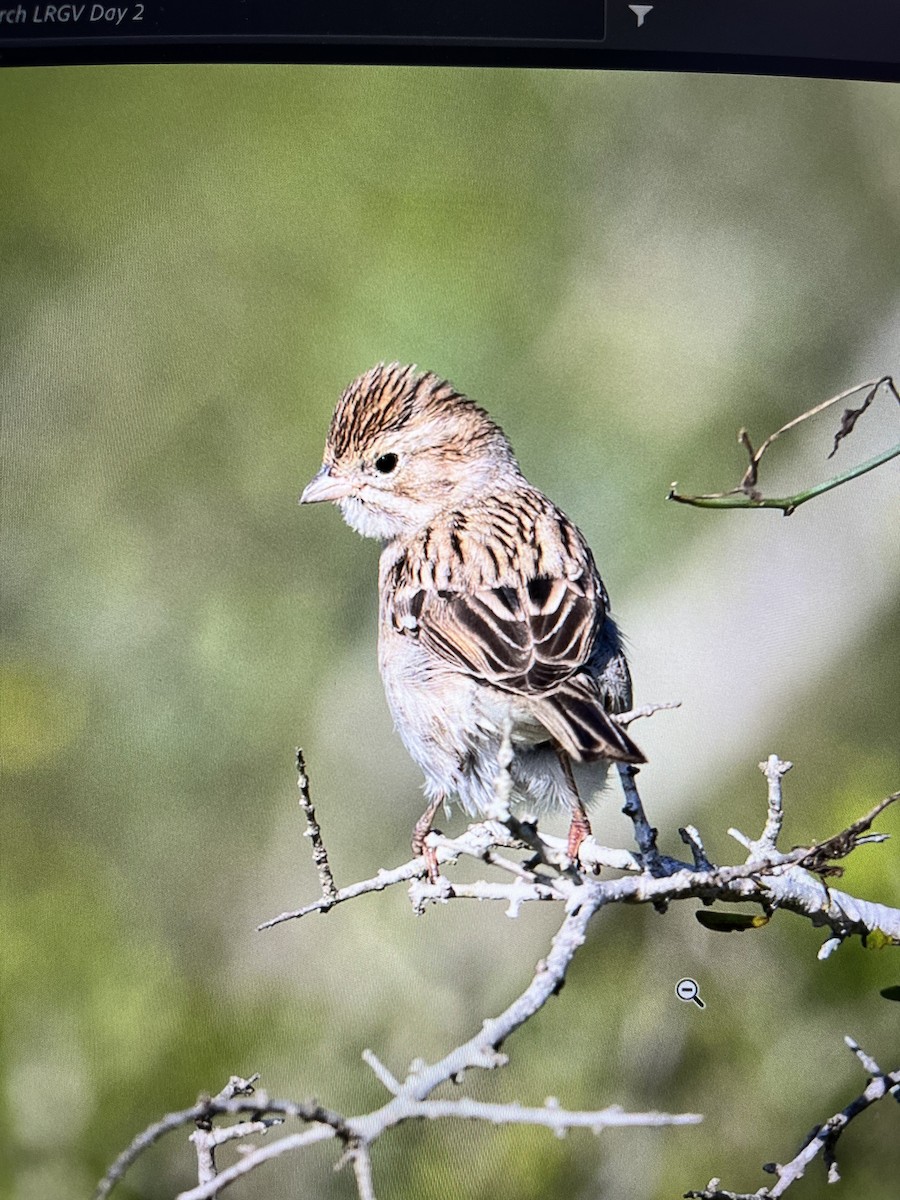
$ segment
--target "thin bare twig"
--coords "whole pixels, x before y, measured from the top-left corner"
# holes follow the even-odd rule
[[[760,838],[750,846],[751,852],[759,855],[777,848],[777,842],[782,829],[784,817],[782,789],[782,779],[793,766],[792,762],[780,760],[777,755],[770,755],[766,761],[759,763],[759,768],[766,777],[768,786],[767,809],[767,819]]]
[[[218,1195],[230,1185],[259,1167],[262,1163],[294,1151],[300,1150],[324,1140],[330,1140],[337,1136],[334,1128],[327,1125],[316,1125],[309,1129],[279,1139],[264,1146],[256,1148],[233,1165],[222,1171],[213,1179],[201,1185],[179,1194],[176,1200],[209,1200]]]
[[[401,1080],[369,1050],[363,1056],[390,1095],[384,1105],[367,1114],[349,1118],[310,1102],[271,1101],[249,1081],[235,1076],[216,1098],[201,1098],[193,1108],[170,1114],[139,1135],[108,1171],[96,1193],[102,1200],[136,1157],[163,1134],[193,1121],[207,1137],[193,1137],[198,1151],[198,1185],[181,1195],[178,1200],[209,1200],[264,1162],[324,1140],[338,1138],[345,1148],[341,1162],[352,1165],[359,1200],[375,1200],[370,1148],[389,1129],[410,1120],[446,1118],[544,1126],[561,1135],[569,1129],[692,1123],[701,1118],[697,1114],[624,1113],[615,1107],[592,1111],[568,1111],[551,1099],[542,1107],[481,1103],[468,1098],[434,1099],[435,1090],[450,1081],[460,1083],[469,1069],[493,1069],[507,1062],[499,1048],[559,991],[594,915],[614,903],[650,903],[660,906],[688,897],[756,903],[768,913],[777,908],[795,912],[833,931],[820,956],[853,934],[874,933],[900,941],[900,912],[829,889],[804,867],[813,862],[819,872],[832,856],[842,857],[860,843],[884,836],[867,832],[893,796],[840,834],[820,844],[783,853],[776,847],[783,817],[782,780],[790,765],[773,755],[760,765],[768,780],[767,816],[762,834],[755,840],[733,831],[748,852],[746,862],[727,867],[710,864],[696,829],[682,830],[682,838],[691,848],[693,865],[659,854],[632,773],[623,782],[635,825],[638,853],[602,847],[588,838],[576,865],[565,855],[565,844],[515,820],[500,788],[498,810],[507,817],[474,825],[456,840],[430,834],[437,860],[447,866],[463,855],[485,862],[508,879],[457,885],[445,876],[430,883],[424,856],[324,897],[298,911],[269,921],[262,928],[407,881],[415,908],[460,898],[499,899],[506,902],[508,915],[515,916],[523,903],[538,900],[563,902],[564,916],[546,957],[540,960],[526,989],[498,1016],[485,1021],[475,1035],[432,1064],[415,1061]],[[248,1149],[240,1161],[216,1174],[214,1148],[222,1142],[268,1131],[274,1119],[295,1116],[313,1127]],[[599,861],[625,872],[621,878],[598,880],[591,869]],[[230,1127],[213,1128],[214,1115],[249,1114],[250,1118]],[[515,849],[533,851],[524,864],[497,850]]]
[[[140,1133],[116,1159],[99,1182],[95,1191],[94,1200],[104,1200],[136,1159],[146,1150],[167,1133],[190,1124],[208,1123],[215,1115],[252,1113],[257,1120],[266,1114],[291,1117],[329,1127],[331,1135],[348,1136],[349,1132],[338,1114],[324,1108],[313,1101],[299,1103],[291,1101],[269,1099],[265,1092],[253,1088],[258,1075],[246,1080],[234,1075],[225,1088],[214,1097],[201,1096],[191,1108],[169,1113]]]
[[[777,1200],[804,1175],[807,1167],[821,1154],[826,1167],[828,1182],[833,1183],[840,1180],[835,1153],[837,1141],[851,1121],[873,1104],[892,1093],[895,1099],[900,1098],[900,1069],[883,1073],[875,1061],[861,1049],[854,1039],[845,1036],[845,1042],[858,1058],[870,1077],[864,1092],[820,1125],[816,1126],[806,1139],[795,1157],[786,1164],[766,1163],[763,1170],[778,1177],[776,1183],[750,1194],[723,1190],[719,1179],[712,1179],[704,1190],[685,1192],[685,1200]]]
[[[260,1092],[255,1099],[206,1100],[193,1108],[164,1118],[132,1144],[138,1152],[129,1155],[125,1167],[158,1136],[196,1119],[200,1113],[206,1121],[217,1111],[285,1112],[316,1123],[314,1128],[250,1150],[239,1162],[215,1175],[211,1162],[197,1186],[181,1194],[177,1200],[210,1200],[239,1178],[269,1160],[327,1138],[340,1137],[346,1148],[345,1160],[352,1164],[360,1200],[375,1200],[369,1148],[387,1131],[410,1120],[456,1119],[485,1121],[493,1124],[542,1125],[560,1134],[574,1128],[588,1128],[596,1133],[607,1128],[693,1124],[701,1120],[700,1114],[628,1113],[615,1106],[595,1111],[567,1111],[551,1100],[542,1108],[476,1102],[464,1097],[458,1100],[431,1100],[432,1093],[448,1081],[461,1083],[467,1070],[497,1068],[508,1061],[499,1048],[561,988],[572,959],[584,941],[588,922],[605,901],[604,891],[595,883],[582,884],[578,896],[571,898],[547,956],[538,963],[526,989],[496,1017],[484,1021],[475,1035],[432,1064],[414,1061],[401,1082],[370,1052],[364,1056],[391,1095],[385,1104],[371,1113],[347,1118],[313,1104],[298,1107],[284,1102],[271,1102]],[[126,1156],[122,1156],[104,1178],[104,1196],[124,1171],[118,1167]]]
[[[699,870],[713,870],[714,866],[707,856],[701,837],[697,829],[692,824],[679,829],[679,834],[684,844],[688,846],[691,851],[695,867]]]
[[[765,439],[759,448],[755,450],[746,429],[739,430],[738,440],[748,453],[749,463],[738,486],[726,492],[690,496],[677,493],[677,483],[672,484],[666,499],[697,507],[718,508],[762,508],[777,509],[789,517],[797,508],[811,499],[863,475],[900,455],[900,442],[868,460],[810,488],[790,496],[777,498],[764,496],[757,488],[760,463],[768,448],[783,434],[834,405],[865,390],[866,396],[860,407],[845,409],[829,458],[833,456],[842,440],[851,434],[860,416],[869,408],[881,387],[900,404],[900,395],[891,375],[884,375],[878,379],[859,384],[813,407],[789,421]]]
[[[377,1200],[373,1180],[371,1159],[368,1147],[364,1144],[360,1144],[350,1151],[351,1158],[358,1194],[360,1200]]]
[[[883,839],[887,835],[867,833],[875,817],[895,799],[891,796],[858,822],[822,842],[780,853],[776,845],[783,817],[782,780],[790,765],[773,755],[759,765],[768,782],[767,818],[762,834],[755,840],[734,829],[728,831],[749,851],[744,864],[716,866],[708,861],[697,830],[684,831],[681,838],[692,848],[692,864],[660,854],[655,845],[655,832],[646,820],[633,774],[627,780],[635,822],[639,853],[600,845],[594,838],[584,839],[577,861],[582,873],[573,872],[564,841],[529,827],[527,842],[518,837],[524,827],[513,818],[474,824],[454,840],[433,832],[428,839],[441,866],[450,866],[463,856],[482,861],[512,877],[512,882],[485,880],[458,885],[444,875],[435,883],[429,882],[424,858],[418,858],[341,890],[332,902],[321,898],[300,909],[280,914],[258,927],[262,930],[400,883],[407,883],[414,909],[420,913],[430,904],[460,899],[491,900],[506,903],[508,916],[516,917],[524,903],[555,900],[570,905],[580,902],[583,880],[592,878],[596,866],[624,872],[631,878],[603,880],[604,903],[651,903],[658,907],[687,898],[756,904],[768,913],[777,907],[805,917],[817,926],[827,926],[833,935],[820,947],[819,958],[826,958],[849,937],[877,935],[900,943],[900,911],[827,886],[819,876],[828,872],[827,862],[848,852],[854,845]],[[498,848],[538,849],[528,864],[517,862],[496,852]]]
[[[620,726],[626,728],[636,720],[649,718],[657,712],[673,710],[681,707],[682,701],[674,701],[651,703],[616,714],[610,714],[612,720]]]
[[[311,840],[313,861],[319,877],[323,901],[333,901],[337,898],[338,892],[310,795],[309,778],[302,749],[297,747],[295,759],[300,806],[304,813],[307,827],[303,835]],[[327,911],[328,905],[322,905],[322,911]]]
[[[888,807],[900,799],[900,792],[895,792],[881,801],[867,814],[853,823],[838,834],[812,847],[807,857],[802,858],[800,865],[806,870],[823,874],[839,873],[841,869],[828,866],[830,862],[845,857],[860,844],[881,842],[887,838],[887,834],[874,834],[866,836],[874,820]]]

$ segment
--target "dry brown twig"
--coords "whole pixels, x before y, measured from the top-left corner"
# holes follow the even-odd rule
[[[775,498],[764,496],[757,486],[761,461],[769,447],[785,433],[829,408],[861,392],[867,393],[859,407],[844,410],[828,459],[833,457],[842,441],[852,433],[859,419],[868,410],[881,388],[900,404],[900,395],[891,375],[884,375],[878,379],[859,384],[813,407],[792,419],[766,438],[758,449],[754,449],[748,431],[742,428],[738,435],[738,441],[747,451],[749,463],[739,484],[729,491],[691,496],[678,494],[676,482],[672,484],[666,499],[695,507],[724,508],[776,508],[789,517],[798,507],[817,496],[844,484],[884,464],[900,454],[900,442],[868,460],[817,485],[788,497]]]
[[[311,797],[308,774],[302,749],[298,747],[295,753],[295,760],[300,806],[304,814],[307,827],[303,835],[310,839],[313,862],[319,878],[323,899],[336,899],[337,890]]]

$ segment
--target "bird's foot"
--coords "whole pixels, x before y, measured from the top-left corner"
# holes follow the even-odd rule
[[[567,854],[574,864],[578,865],[578,854],[580,847],[584,840],[592,835],[591,825],[583,809],[576,809],[573,813],[569,828],[567,846]]]
[[[436,849],[429,845],[424,846],[424,855],[426,862],[428,881],[432,884],[437,884],[441,879]]]
[[[432,830],[432,822],[437,811],[444,799],[440,797],[430,803],[427,809],[418,820],[414,828],[411,843],[414,857],[425,857],[428,880],[434,885],[440,878],[440,873],[436,849],[427,842],[428,835]]]

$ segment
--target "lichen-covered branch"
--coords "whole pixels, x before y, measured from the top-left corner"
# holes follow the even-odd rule
[[[198,1154],[198,1185],[180,1194],[178,1200],[209,1200],[244,1175],[272,1159],[323,1140],[338,1138],[346,1148],[345,1160],[352,1165],[359,1200],[377,1200],[369,1148],[387,1131],[411,1120],[459,1119],[511,1125],[540,1125],[560,1135],[571,1129],[586,1128],[596,1134],[610,1128],[691,1124],[701,1120],[700,1114],[628,1113],[613,1105],[596,1111],[568,1111],[551,1097],[541,1107],[478,1102],[465,1098],[434,1101],[430,1096],[449,1080],[460,1084],[469,1070],[503,1067],[508,1059],[498,1049],[561,988],[571,961],[584,941],[587,925],[604,900],[600,884],[587,882],[576,903],[570,903],[546,957],[540,961],[526,990],[496,1017],[484,1021],[475,1035],[430,1065],[414,1059],[402,1081],[397,1080],[369,1050],[364,1057],[391,1095],[385,1104],[368,1114],[346,1118],[311,1102],[270,1101],[264,1093],[253,1094],[251,1082],[234,1079],[240,1098],[225,1093],[163,1118],[138,1137],[111,1167],[97,1189],[96,1200],[104,1198],[142,1151],[166,1133],[194,1122],[205,1136],[192,1135]],[[265,1131],[263,1113],[292,1116],[312,1124],[314,1128],[287,1135],[246,1152],[238,1162],[217,1174],[213,1148],[223,1141]],[[230,1127],[217,1136],[213,1131],[211,1116],[223,1113],[251,1113],[256,1129]]]
[[[590,837],[581,844],[576,870],[566,856],[565,841],[529,828],[527,843],[518,836],[523,826],[513,820],[475,823],[453,840],[433,832],[428,839],[440,866],[449,867],[465,856],[481,861],[508,877],[460,884],[444,874],[435,882],[429,881],[424,856],[339,890],[333,898],[324,896],[296,910],[284,912],[258,926],[262,930],[401,883],[407,884],[414,909],[421,913],[429,904],[461,899],[503,902],[510,917],[516,917],[523,903],[554,900],[573,907],[584,903],[587,888],[600,889],[601,904],[650,903],[658,906],[695,897],[709,904],[720,902],[756,904],[769,914],[777,908],[806,918],[816,927],[827,927],[832,935],[819,952],[824,958],[849,936],[876,936],[900,944],[900,910],[858,898],[825,883],[825,877],[837,870],[828,863],[847,855],[858,845],[884,840],[886,835],[868,832],[876,817],[900,797],[900,792],[884,799],[868,814],[825,841],[781,852],[777,845],[783,822],[782,780],[793,765],[773,755],[759,765],[768,782],[765,826],[756,840],[735,829],[728,831],[748,852],[744,863],[719,866],[708,861],[698,832],[692,827],[681,834],[693,852],[691,864],[658,853],[655,832],[645,817],[633,770],[621,772],[626,812],[634,821],[637,852],[603,846]],[[597,881],[593,873],[602,866],[626,873],[624,878]],[[525,864],[500,853],[504,850],[535,850]]]
[[[707,906],[723,901],[755,904],[768,916],[777,909],[792,912],[831,932],[818,954],[823,958],[852,934],[900,943],[900,910],[856,898],[827,885],[823,877],[840,870],[830,865],[862,844],[884,840],[887,835],[870,832],[874,820],[898,795],[890,796],[863,817],[827,840],[784,852],[777,848],[784,815],[783,779],[792,765],[773,755],[759,765],[767,780],[766,815],[759,838],[730,830],[747,852],[744,862],[719,866],[708,860],[699,831],[691,826],[679,831],[693,858],[690,863],[659,854],[656,831],[646,818],[633,769],[621,773],[626,811],[634,825],[636,850],[603,847],[590,837],[581,845],[577,863],[567,856],[566,843],[520,821],[509,809],[509,790],[501,777],[494,818],[471,826],[454,840],[432,832],[428,843],[444,873],[433,883],[424,855],[339,890],[335,886],[309,796],[305,765],[298,756],[301,802],[309,827],[322,895],[302,908],[276,916],[259,927],[263,930],[402,883],[407,884],[414,910],[470,898],[504,903],[509,917],[516,917],[526,902],[560,903],[564,914],[547,954],[539,961],[525,990],[496,1016],[485,1020],[471,1037],[431,1064],[415,1059],[400,1080],[369,1050],[363,1056],[389,1094],[385,1103],[369,1113],[345,1117],[314,1102],[272,1101],[249,1081],[234,1077],[217,1097],[203,1097],[192,1107],[166,1116],[139,1135],[111,1167],[97,1189],[96,1200],[103,1200],[137,1157],[164,1134],[193,1123],[198,1185],[182,1193],[178,1200],[208,1200],[267,1161],[324,1140],[338,1140],[361,1200],[377,1200],[371,1149],[386,1132],[410,1120],[456,1119],[513,1125],[540,1125],[560,1135],[581,1127],[598,1133],[612,1127],[688,1124],[701,1120],[699,1114],[627,1113],[614,1106],[588,1111],[567,1110],[552,1098],[539,1105],[484,1103],[466,1097],[434,1098],[434,1093],[446,1082],[463,1083],[467,1071],[495,1069],[507,1063],[501,1047],[560,990],[589,925],[601,909],[620,903],[650,903],[661,909],[678,900],[700,898]],[[451,869],[463,856],[480,861],[498,877],[470,883],[454,883]],[[292,1117],[310,1127],[252,1147],[242,1141]],[[219,1144],[240,1138],[243,1152],[238,1162],[219,1171],[214,1154]],[[820,1145],[805,1148],[794,1162],[807,1162],[821,1150],[827,1158],[840,1131],[834,1117]],[[778,1167],[780,1191],[759,1192],[757,1196],[778,1197],[801,1166]],[[596,872],[601,865],[622,873],[616,878],[598,880]],[[225,1114],[243,1118],[230,1126],[215,1126],[214,1118]],[[660,705],[625,714],[625,720],[651,715]],[[871,1083],[862,1099],[871,1104],[880,1084]],[[732,1197],[732,1193],[710,1191],[716,1181],[701,1196]],[[878,1074],[885,1087],[895,1088],[895,1078]]]
[[[254,1088],[258,1075],[246,1079],[234,1075],[216,1096],[201,1095],[195,1105],[187,1109],[169,1113],[137,1135],[129,1146],[118,1156],[97,1185],[94,1200],[105,1200],[116,1184],[142,1153],[168,1133],[192,1124],[205,1133],[213,1129],[212,1120],[214,1116],[252,1114],[254,1121],[262,1121],[270,1115],[280,1119],[291,1117],[307,1122],[313,1122],[331,1130],[330,1136],[337,1134],[346,1137],[347,1131],[340,1116],[311,1101],[299,1102],[269,1099],[265,1092]],[[198,1176],[215,1169],[214,1160],[206,1151],[212,1148],[212,1143],[198,1150]],[[278,1120],[268,1120],[266,1126],[274,1125]]]
[[[900,1068],[885,1073],[872,1058],[864,1052],[854,1039],[846,1037],[845,1042],[862,1064],[870,1077],[864,1091],[841,1110],[813,1129],[795,1156],[786,1164],[768,1163],[763,1166],[764,1171],[777,1177],[777,1182],[752,1193],[738,1193],[722,1189],[720,1178],[712,1179],[703,1191],[693,1190],[685,1193],[685,1200],[777,1200],[795,1183],[804,1176],[807,1168],[818,1156],[822,1156],[829,1184],[840,1180],[836,1155],[836,1146],[839,1138],[851,1122],[874,1103],[890,1095],[900,1103]]]

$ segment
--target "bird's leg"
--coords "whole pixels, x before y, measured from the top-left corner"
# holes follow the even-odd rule
[[[558,750],[557,754],[565,777],[571,792],[572,815],[568,835],[567,854],[577,865],[579,848],[584,840],[593,834],[586,810],[580,797],[574,777],[569,757],[563,750]]]
[[[431,883],[436,883],[440,875],[436,852],[433,847],[426,844],[426,839],[432,828],[432,823],[437,812],[444,801],[443,795],[439,795],[431,801],[425,811],[419,818],[414,827],[411,845],[415,857],[424,856],[426,860],[428,878]]]

